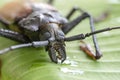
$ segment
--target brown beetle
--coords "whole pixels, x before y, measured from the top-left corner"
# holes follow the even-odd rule
[[[0,21],[4,26],[5,24],[6,29],[0,29],[0,35],[9,39],[17,41],[22,43],[22,44],[11,46],[11,47],[0,50],[0,54],[2,54],[8,51],[19,48],[34,46],[32,47],[38,47],[45,46],[46,52],[47,50],[50,57],[50,58],[53,62],[58,63],[58,58],[62,62],[66,59],[65,42],[66,41],[71,41],[84,39],[92,35],[94,44],[96,51],[96,55],[92,57],[96,58],[94,59],[99,59],[102,55],[100,52],[96,38],[96,36],[95,34],[114,29],[120,29],[120,27],[116,27],[103,29],[101,30],[95,31],[94,26],[94,22],[92,16],[88,13],[79,8],[75,7],[73,8],[67,16],[68,17],[64,17],[53,7],[51,5],[33,2],[28,0],[24,1],[20,1],[19,0],[11,2],[10,2],[3,6],[0,10]],[[92,32],[84,34],[81,34],[69,37],[65,37],[65,33],[66,34],[78,24],[83,20],[87,18],[89,17],[91,30]],[[82,12],[82,15],[79,16],[75,19],[71,21],[69,21],[70,18],[76,10]],[[54,0],[50,0],[52,1]]]

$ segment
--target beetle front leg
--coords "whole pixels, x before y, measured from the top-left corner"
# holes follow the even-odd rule
[[[30,40],[25,36],[17,32],[12,31],[10,30],[4,29],[0,29],[0,36],[2,36],[9,39],[19,42],[26,43],[26,42],[30,42]]]
[[[29,39],[24,35],[17,32],[16,32],[6,29],[3,29],[1,27],[0,32],[0,36],[2,36],[15,41],[24,43],[29,42]],[[0,16],[0,23],[1,23],[7,28],[9,28],[7,27],[11,24],[9,22]]]

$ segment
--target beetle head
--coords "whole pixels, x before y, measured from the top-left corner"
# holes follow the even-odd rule
[[[32,14],[25,18],[20,21],[19,23],[21,27],[33,32],[39,31],[37,32],[39,32],[39,36],[37,37],[39,37],[41,41],[48,40],[49,42],[48,47],[47,45],[47,50],[52,61],[56,63],[58,62],[58,59],[61,60],[62,63],[66,58],[65,46],[64,41],[64,34],[60,27],[61,23],[60,25],[57,20],[52,17],[52,15],[46,14],[39,14],[41,13],[37,14],[39,13],[34,14],[36,13]]]

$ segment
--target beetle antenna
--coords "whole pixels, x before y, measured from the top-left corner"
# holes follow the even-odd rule
[[[47,41],[34,41],[36,42],[22,44],[14,45],[9,47],[2,50],[0,50],[0,54],[4,54],[6,52],[17,49],[27,47],[39,47],[48,45],[49,42]]]
[[[3,54],[7,52],[15,49],[20,48],[31,46],[33,45],[29,43],[27,44],[23,44],[11,46],[2,50],[0,50],[0,54]]]
[[[120,29],[120,27],[113,27],[111,28],[107,28],[99,30],[96,30],[96,31],[84,34],[80,34],[73,36],[64,38],[65,41],[71,41],[78,40],[85,39],[85,38],[90,36],[96,34],[103,32],[112,30],[116,29]]]
[[[95,31],[90,33],[86,33],[85,36],[88,37],[95,34],[103,32],[112,30],[116,29],[120,29],[120,27],[113,27],[111,28],[107,28]]]

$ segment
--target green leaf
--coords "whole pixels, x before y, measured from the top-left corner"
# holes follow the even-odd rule
[[[2,80],[119,80],[120,78],[120,40],[119,42],[120,36],[120,30],[113,30],[113,31],[102,33],[97,35],[99,44],[101,49],[102,54],[103,52],[103,56],[100,60],[96,61],[93,60],[88,57],[81,51],[79,49],[80,42],[78,41],[68,42],[66,43],[67,59],[64,64],[56,64],[51,62],[48,56],[47,52],[45,52],[44,48],[28,48],[20,49],[8,52],[7,53],[0,56],[2,61]],[[107,27],[111,27],[120,26],[120,15],[119,17],[120,12],[119,7],[120,9],[120,1],[119,4],[115,4],[108,2],[111,0],[73,0],[63,0],[56,0],[55,2],[55,6],[60,10],[63,15],[66,15],[73,6],[76,5],[89,12],[96,17],[108,8],[110,11],[110,16],[104,21],[95,25],[97,30]],[[76,34],[89,32],[89,24],[88,20],[85,20],[67,35],[68,36]],[[20,44],[13,41],[0,37],[0,49],[2,49],[10,46],[16,44]],[[91,44],[93,46],[92,42],[91,37],[85,40],[86,42]],[[73,19],[79,15],[78,11],[73,17]]]

